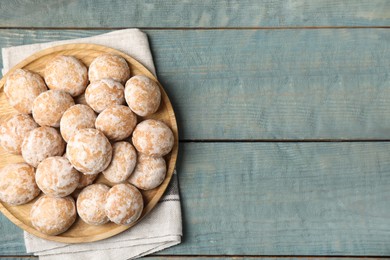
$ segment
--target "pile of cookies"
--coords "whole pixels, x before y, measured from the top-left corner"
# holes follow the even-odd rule
[[[19,113],[3,119],[0,126],[0,145],[10,153],[22,155],[25,162],[10,164],[0,170],[0,200],[11,205],[22,205],[35,199],[41,192],[45,193],[33,203],[30,214],[31,224],[40,232],[50,235],[57,235],[66,231],[75,221],[78,215],[86,223],[92,225],[101,225],[110,221],[123,225],[129,225],[135,222],[141,215],[144,205],[142,194],[139,190],[149,190],[158,187],[165,179],[167,168],[164,157],[173,149],[174,137],[172,130],[162,121],[150,119],[142,120],[156,112],[160,108],[161,96],[159,85],[151,79],[142,75],[131,76],[129,65],[123,57],[111,54],[104,54],[95,58],[88,68],[79,60],[72,56],[56,56],[46,64],[43,79],[39,74],[23,69],[18,69],[8,76],[4,88],[4,92],[9,102]],[[92,184],[99,174],[103,175],[113,185]],[[85,103],[76,102],[85,94]]]

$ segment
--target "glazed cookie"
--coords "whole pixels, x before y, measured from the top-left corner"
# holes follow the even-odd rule
[[[30,201],[39,195],[40,191],[38,187],[35,182],[35,169],[31,166],[25,163],[14,163],[6,166],[0,170],[0,200],[12,205],[21,205],[26,203]]]
[[[26,114],[32,114],[32,105],[35,98],[47,90],[46,84],[40,75],[29,71],[21,69],[16,69],[12,74],[8,76],[6,82],[4,86],[4,92],[11,106],[13,107],[21,113]]]
[[[91,185],[95,180],[98,177],[99,173],[95,174],[84,174],[76,170],[78,172],[79,176],[79,181],[76,190],[70,195],[76,199],[81,190],[82,189],[87,186]],[[62,157],[67,159],[67,154],[65,153]]]
[[[79,95],[83,93],[88,83],[88,75],[86,66],[82,62],[76,58],[72,56],[63,56],[61,55],[54,58],[46,65],[44,73],[44,78],[47,85],[50,89],[56,90],[60,90],[64,91],[68,93],[74,97]]]
[[[39,231],[45,234],[54,236],[62,233],[69,229],[71,225],[75,222],[77,216],[75,204],[74,199],[70,197],[60,198],[43,195],[33,205],[30,212],[30,219],[33,226]]]
[[[76,206],[77,204],[77,211],[81,219],[88,224],[93,225],[101,225],[107,223],[109,220],[106,214],[105,209],[106,195],[110,188],[103,184],[93,184],[83,189],[78,196]]]
[[[111,160],[112,154],[112,148],[110,143],[103,133],[96,129],[86,128],[77,131],[70,139],[68,143],[67,150],[67,157],[73,166],[79,171],[85,174],[96,174],[106,169],[109,164]]]
[[[118,142],[113,145],[113,154],[111,162],[109,166],[103,171],[103,175],[104,175],[106,179],[113,183],[120,183],[126,181],[132,173],[134,169],[137,162],[137,154],[134,148],[130,143],[122,141],[123,142]]]
[[[130,136],[137,122],[137,118],[135,114],[134,114],[129,107],[121,105],[116,105],[103,110],[103,112],[99,114],[96,120],[95,125],[96,129],[101,130],[110,140],[117,141],[122,140]]]
[[[79,173],[70,163],[66,158],[58,156],[47,158],[40,163],[37,168],[36,173],[36,182],[39,188],[47,195],[57,197],[64,197],[70,195],[77,187],[79,183]]]
[[[165,178],[166,174],[166,164],[165,160],[161,157],[156,157],[148,156],[143,154],[139,154],[137,161],[137,165],[134,171],[131,175],[128,181],[135,186],[140,189],[144,190],[148,190],[153,189],[157,187],[162,183]]]
[[[102,79],[106,78],[110,78],[115,80],[123,84],[130,78],[130,69],[125,59],[119,56],[111,54],[102,54],[94,59],[90,65],[89,68],[88,74],[90,82],[93,82]]]
[[[64,153],[65,143],[61,136],[56,129],[49,127],[43,127],[36,128],[30,131],[24,139],[22,145],[22,154],[23,158],[26,162],[36,168],[40,162],[49,157],[54,156],[60,156]]]
[[[1,123],[0,128],[0,143],[2,147],[10,153],[17,154],[21,154],[21,148],[22,142],[25,136],[32,130],[38,127],[34,120],[28,115],[24,114],[14,114],[16,115],[9,116]]]
[[[87,103],[92,109],[98,113],[111,106],[116,105],[120,105],[124,103],[124,88],[122,84],[114,80],[110,79],[102,79],[92,82],[87,88],[85,94],[85,98]]]
[[[79,177],[79,182],[77,188],[77,189],[81,189],[87,186],[92,184],[95,180],[98,177],[99,173],[95,174],[84,174],[80,172],[79,171],[80,179]]]
[[[147,116],[152,114],[156,112],[160,105],[161,98],[161,94],[160,89],[157,83],[151,79],[142,75],[138,75],[134,76],[127,81],[125,89],[125,98],[127,103],[133,112],[140,116]]]
[[[174,136],[172,131],[167,125],[162,122],[157,120],[149,119],[142,122],[138,124],[134,130],[132,140],[135,147],[139,152],[147,155],[154,156],[163,156],[167,154],[172,150],[174,143]]]
[[[96,115],[92,109],[86,105],[78,104],[67,109],[64,113],[60,121],[60,131],[62,136],[67,143],[70,138],[77,130],[87,128],[94,128],[95,125]]]
[[[129,225],[133,223],[141,216],[143,209],[143,200],[142,195],[138,189],[133,186],[129,184],[117,184],[110,189],[107,194],[105,207],[105,211],[109,219],[116,224]]]
[[[74,105],[74,101],[72,97],[67,93],[63,91],[55,90],[50,90],[40,94],[33,102],[33,107],[32,112],[34,120],[41,126],[46,126],[59,127],[61,118],[64,112],[69,108]]]

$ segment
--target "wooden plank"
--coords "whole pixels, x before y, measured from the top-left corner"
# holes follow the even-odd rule
[[[231,260],[236,259],[248,259],[269,260],[310,260],[319,259],[318,257],[280,257],[274,256],[276,257],[270,256],[265,257],[263,256],[185,256],[181,255],[173,256],[157,256],[150,255],[142,257],[149,260],[173,260],[177,259],[194,260],[199,260],[203,259],[208,260],[223,260],[227,259]],[[35,260],[39,258],[35,256],[0,256],[1,260],[9,259],[12,260]],[[327,260],[360,260],[363,258],[357,257],[321,257],[320,259]],[[381,260],[386,258],[364,257],[365,260]]]
[[[182,244],[161,252],[162,255],[320,255],[380,256],[390,255],[390,208],[388,204],[390,197],[390,142],[292,143],[269,143],[186,143],[181,145],[179,162],[177,166],[179,176],[183,210],[184,236]],[[0,230],[0,251],[2,255],[24,253],[21,233],[7,221],[2,220]]]
[[[39,257],[29,256],[0,256],[0,259],[3,260],[9,259],[10,260],[37,260],[38,258]]]
[[[237,259],[249,259],[270,260],[356,260],[363,259],[360,257],[329,257],[307,256],[291,257],[269,256],[228,256],[224,255],[216,256],[212,255],[204,256],[188,256],[178,255],[176,256],[163,256],[159,257],[155,256],[149,256],[143,257],[149,260],[155,260],[174,259],[197,260],[211,260],[232,259],[230,260]],[[364,256],[364,260],[376,260],[387,259],[385,258],[365,257]]]
[[[37,260],[38,258],[39,257],[29,256],[0,256],[0,259],[3,260],[7,259],[12,260]]]
[[[269,260],[358,260],[363,258],[361,257],[334,257],[320,256],[322,257],[314,256],[301,256],[297,257],[287,256],[247,256],[249,255],[241,256],[243,255],[237,256],[228,256],[224,255],[216,256],[188,256],[179,255],[175,256],[145,256],[149,260],[173,260],[177,259],[194,260],[199,260],[203,259],[212,260],[220,260],[227,259],[231,260],[236,259],[246,259]],[[376,260],[385,259],[387,258],[369,257],[365,257],[362,259],[369,260]]]
[[[0,234],[2,234],[0,237],[0,255],[26,255],[26,250],[24,245],[23,236],[23,231],[6,218],[3,214],[0,213]]]
[[[304,139],[389,139],[390,127],[390,78],[389,74],[390,60],[389,44],[390,40],[390,31],[385,29],[325,29],[321,30],[161,30],[147,30],[150,39],[159,77],[170,97],[175,109],[178,119],[181,140],[228,139],[265,139],[269,140]],[[103,31],[68,30],[64,31],[52,30],[0,30],[0,47],[96,35]]]
[[[389,158],[390,143],[202,143],[182,144],[178,168],[183,206],[185,238],[183,244],[161,253],[171,254],[284,255],[390,255],[390,230],[388,201],[390,197],[390,164]]]
[[[185,256],[181,255],[173,256],[159,256],[161,257],[151,255],[142,257],[151,260],[158,260],[173,259],[196,260],[211,260],[232,259],[230,260],[239,259],[249,259],[270,260],[314,260],[314,259],[318,260],[318,257],[273,257],[251,256]],[[9,259],[10,260],[35,260],[39,257],[31,256],[0,256],[1,260]],[[363,258],[351,257],[321,257],[320,260],[360,260]],[[380,260],[385,258],[378,258],[364,257],[364,260]]]
[[[124,0],[118,1],[91,0],[85,1],[57,1],[33,0],[20,2],[14,0],[0,2],[0,23],[2,27],[86,27],[99,28],[104,27],[108,28],[129,27],[166,27],[170,28],[181,27],[280,27],[303,26],[390,26],[390,3],[385,0],[350,0],[346,1],[330,0],[326,1],[318,0],[298,0],[293,1],[275,0],[250,1],[229,0],[206,1],[208,0],[188,1],[173,0],[165,1],[153,0],[145,1],[140,0],[128,2]]]

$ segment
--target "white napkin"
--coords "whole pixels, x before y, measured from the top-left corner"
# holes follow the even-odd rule
[[[38,256],[42,259],[76,260],[83,259],[112,259],[119,260],[132,259],[156,252],[180,243],[182,234],[182,222],[177,177],[176,170],[166,192],[154,209],[139,224],[120,234],[110,238],[96,242],[79,244],[67,244],[49,241],[33,236],[25,231],[24,236],[27,252]],[[57,45],[72,43],[91,43],[104,45],[121,51],[133,57],[155,74],[155,69],[146,34],[137,29],[126,29],[86,38],[61,41],[4,48],[2,49],[3,61],[3,75],[12,67],[27,57],[40,50]]]

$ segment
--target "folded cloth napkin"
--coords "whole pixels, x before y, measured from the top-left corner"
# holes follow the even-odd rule
[[[178,188],[177,175],[175,171],[171,181],[164,195],[154,209],[138,224],[126,231],[113,237],[96,242],[79,244],[68,244],[49,241],[36,237],[26,232],[24,234],[26,248],[28,253],[33,253],[43,259],[79,260],[80,259],[113,259],[117,260],[132,259],[156,252],[180,243],[182,234],[182,225],[179,193]],[[3,75],[12,67],[25,58],[40,50],[57,45],[72,43],[91,43],[104,45],[121,51],[133,57],[155,74],[155,69],[146,34],[137,29],[127,29],[86,38],[69,40],[4,48],[2,49],[3,61]]]

